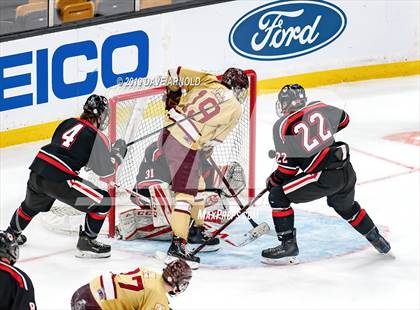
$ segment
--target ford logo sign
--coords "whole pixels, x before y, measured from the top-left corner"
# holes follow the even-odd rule
[[[347,20],[346,16],[342,10],[336,6],[328,2],[312,0],[297,0],[295,1],[277,1],[259,7],[249,12],[238,20],[232,28],[229,35],[229,42],[232,49],[238,54],[247,58],[258,60],[278,60],[296,57],[310,53],[322,48],[336,40],[343,32],[347,24]]]

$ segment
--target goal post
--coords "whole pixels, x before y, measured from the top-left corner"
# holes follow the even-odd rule
[[[167,88],[161,86],[152,88],[135,90],[131,89],[109,98],[110,108],[110,114],[108,130],[108,134],[111,144],[120,138],[125,139],[127,143],[146,134],[164,126],[164,103],[162,98]],[[214,157],[218,164],[226,164],[230,161],[234,160],[246,165],[245,171],[247,176],[247,196],[250,201],[255,195],[256,117],[257,77],[254,70],[245,70],[250,84],[248,97],[243,107],[243,114],[238,124],[229,135],[222,145],[215,148]],[[157,139],[157,135],[129,146],[126,158],[113,177],[112,181],[124,188],[132,188],[135,183],[138,168],[143,157],[145,148],[152,142]],[[108,232],[109,237],[113,238],[115,234],[116,216],[118,212],[118,193],[115,187],[109,186],[108,190],[112,200],[112,206],[108,216],[109,227]]]

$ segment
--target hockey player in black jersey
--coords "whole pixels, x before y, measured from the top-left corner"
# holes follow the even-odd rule
[[[267,185],[274,224],[280,245],[262,251],[262,262],[273,264],[294,261],[299,252],[296,240],[296,230],[294,226],[294,211],[290,203],[302,203],[311,201],[327,196],[327,204],[331,207],[356,230],[361,234],[381,253],[389,253],[390,245],[381,235],[370,217],[354,198],[355,194],[356,175],[350,162],[349,147],[345,142],[335,142],[334,135],[349,124],[349,116],[345,111],[318,101],[308,103],[304,88],[297,84],[284,86],[279,93],[276,109],[280,118],[273,127],[273,135],[276,152],[278,167],[267,180]]]
[[[80,118],[71,118],[60,123],[53,135],[51,142],[40,149],[30,167],[31,172],[27,184],[26,197],[14,214],[7,230],[15,236],[22,245],[27,240],[21,233],[39,212],[48,212],[56,199],[78,210],[86,213],[84,230],[80,229],[79,239],[77,245],[77,257],[110,257],[111,246],[95,241],[111,206],[111,200],[108,192],[81,178],[78,173],[82,167],[87,167],[99,176],[103,178],[111,176],[115,173],[115,165],[121,163],[126,153],[127,147],[123,140],[117,140],[111,148],[108,138],[99,130],[106,127],[109,113],[109,107],[107,99],[103,96],[91,95],[84,104]]]
[[[25,272],[14,266],[19,256],[19,249],[17,241],[13,235],[6,231],[0,231],[0,310],[36,310],[36,305],[35,301],[34,290],[31,279],[27,275]]]

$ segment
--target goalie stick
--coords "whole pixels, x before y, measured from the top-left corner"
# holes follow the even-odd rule
[[[252,201],[245,206],[229,220],[220,227],[220,228],[213,232],[212,236],[201,244],[201,245],[191,252],[191,255],[195,255],[199,252],[211,241],[230,225],[233,222],[241,215],[246,212],[247,209],[254,204],[269,190],[266,188],[260,192]],[[255,239],[258,238],[257,236]]]

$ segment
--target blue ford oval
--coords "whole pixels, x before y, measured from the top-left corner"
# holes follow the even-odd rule
[[[346,16],[342,10],[333,4],[324,1],[308,0],[298,0],[294,1],[278,1],[263,5],[249,12],[240,18],[231,29],[229,36],[229,41],[230,45],[235,52],[244,57],[257,60],[277,60],[291,58],[311,53],[331,43],[341,35],[346,27],[347,21]]]

